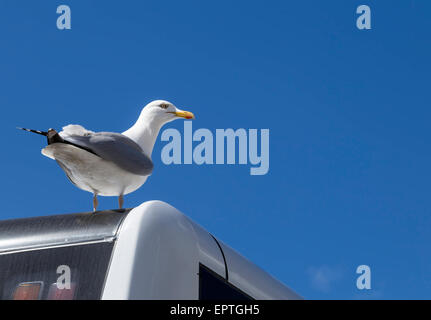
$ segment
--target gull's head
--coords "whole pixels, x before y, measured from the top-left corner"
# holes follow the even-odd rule
[[[163,100],[155,100],[145,106],[142,111],[141,115],[145,117],[147,121],[155,122],[160,125],[170,122],[177,119],[194,119],[195,117],[193,113],[179,109],[173,104],[171,102]]]
[[[159,131],[163,125],[177,119],[195,119],[193,113],[179,109],[176,106],[169,102],[164,100],[155,100],[146,105],[142,110],[138,119],[134,125],[123,133],[122,134],[130,138],[138,144],[146,155],[151,156],[152,150]]]

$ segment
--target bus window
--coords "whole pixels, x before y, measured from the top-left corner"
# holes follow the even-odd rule
[[[114,242],[100,242],[100,243],[41,249],[0,255],[0,299],[26,300],[35,299],[45,300],[100,299],[107,270]]]
[[[253,298],[249,296],[245,293],[228,282],[223,278],[205,266],[201,264],[199,266],[199,300],[253,300]]]

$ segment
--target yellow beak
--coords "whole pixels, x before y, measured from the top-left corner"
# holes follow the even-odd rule
[[[184,111],[181,110],[176,112],[170,112],[176,115],[178,117],[184,118],[187,119],[195,119],[195,117],[193,113],[192,112]]]

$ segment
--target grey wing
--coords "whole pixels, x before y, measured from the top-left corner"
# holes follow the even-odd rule
[[[75,135],[65,136],[64,139],[67,142],[83,148],[94,153],[105,160],[115,163],[116,165],[125,170],[134,174],[145,176],[150,175],[153,169],[153,164],[151,158],[144,154],[139,145],[129,138],[119,133],[104,132],[100,132],[82,136],[80,135]]]

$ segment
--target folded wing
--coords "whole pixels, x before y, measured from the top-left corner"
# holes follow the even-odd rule
[[[60,134],[63,139],[67,142],[92,152],[103,159],[112,162],[122,169],[137,175],[147,176],[151,174],[153,169],[152,159],[143,153],[141,147],[129,138],[119,133],[105,132],[101,132],[95,133],[91,131],[88,131],[81,127],[85,131],[76,130],[77,126],[72,130],[63,130]],[[63,128],[67,129],[68,127]]]

